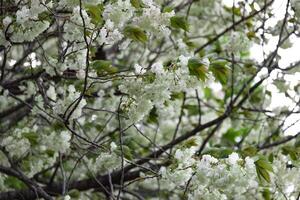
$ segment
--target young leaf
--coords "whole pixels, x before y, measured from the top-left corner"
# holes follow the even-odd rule
[[[38,143],[38,135],[34,132],[25,132],[27,133],[23,133],[23,136],[28,139],[32,146],[33,145],[37,145]]]
[[[267,170],[273,172],[273,170],[272,166],[268,161],[268,160],[264,158],[264,159],[261,158],[255,162],[256,166],[257,166],[259,167]]]
[[[100,24],[102,21],[102,17],[103,5],[101,4],[97,5],[87,5],[86,8],[87,12],[91,18],[91,22],[96,25]]]
[[[255,162],[257,174],[260,179],[264,179],[265,180],[269,183],[270,183],[270,177],[269,172],[273,172],[273,170],[272,166],[267,159],[267,158],[261,155],[260,155],[258,160],[256,161]]]
[[[228,148],[222,148],[224,147],[219,148],[213,147],[215,148],[210,148],[204,151],[203,154],[208,154],[216,158],[227,158],[233,151],[232,149]]]
[[[153,107],[150,112],[147,120],[148,123],[153,123],[154,124],[158,123],[158,116],[157,112],[156,107]]]
[[[148,39],[146,33],[140,28],[136,26],[128,25],[130,26],[126,26],[124,30],[124,35],[129,38],[135,41],[142,42],[140,43],[145,43]]]
[[[183,30],[188,32],[189,30],[189,25],[185,17],[186,16],[174,16],[170,18],[170,23],[173,28],[178,29],[183,29]]]
[[[108,60],[96,60],[91,63],[91,67],[96,71],[98,75],[105,74],[109,73],[108,74],[117,72],[117,68],[112,66],[112,62]]]
[[[124,157],[129,160],[133,160],[133,156],[129,147],[125,145],[123,145],[123,149]]]
[[[269,184],[271,180],[270,177],[270,176],[267,170],[264,169],[259,167],[256,167],[256,169],[259,179],[263,179],[267,181]]]
[[[203,81],[205,81],[207,77],[207,69],[205,65],[206,64],[203,64],[200,60],[195,58],[191,58],[191,60],[190,58],[188,62],[188,66],[190,74],[190,75],[194,75],[195,76],[199,79]]]
[[[282,147],[283,154],[285,155],[289,155],[292,160],[297,160],[298,156],[297,148],[290,146],[284,146],[286,147]]]
[[[245,136],[248,132],[248,128],[242,128],[237,130],[233,128],[229,128],[226,133],[222,136],[222,138],[232,143],[236,143],[237,142],[236,139],[241,136]]]
[[[143,2],[141,1],[143,0],[130,0],[131,5],[135,8],[137,9],[142,8],[146,7],[145,6]]]
[[[230,69],[226,64],[228,63],[225,61],[215,61],[210,63],[209,69],[213,74],[216,79],[222,84],[225,85],[227,81],[229,76]]]
[[[264,198],[264,200],[271,200],[271,193],[269,189],[264,189],[264,192],[263,190],[262,194]]]
[[[253,147],[254,146],[250,146],[242,150],[242,153],[244,157],[248,157],[247,156],[251,157],[255,156],[257,152],[257,148]]]

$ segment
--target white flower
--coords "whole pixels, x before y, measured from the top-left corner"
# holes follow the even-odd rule
[[[86,70],[80,69],[77,74],[77,77],[80,79],[84,79],[85,77],[85,73],[86,75],[85,71]]]
[[[254,169],[255,167],[254,160],[252,158],[248,157],[246,157],[245,160],[245,164],[246,168],[250,169]]]
[[[10,156],[14,156],[19,157],[24,156],[30,149],[30,142],[25,138],[20,138],[21,135],[17,135],[16,137],[9,136],[3,139],[1,143],[0,144],[5,147],[6,151],[9,152]]]
[[[154,63],[151,67],[151,71],[156,74],[160,75],[164,73],[164,71],[163,66],[161,62],[158,62]]]
[[[235,165],[238,161],[240,159],[238,154],[234,152],[231,154],[230,154],[227,160],[230,165]]]
[[[75,87],[73,86],[75,85],[69,85],[68,87],[68,91],[71,93],[75,93],[76,91]]]
[[[113,142],[111,142],[110,146],[110,150],[113,151],[117,149],[117,145]]]
[[[131,5],[130,1],[128,0],[122,1],[124,0],[118,0],[114,3],[105,5],[103,15],[104,20],[111,20],[115,25],[116,26],[121,27],[119,28],[123,27],[127,20],[128,20],[132,17],[134,10],[134,9]]]
[[[144,4],[149,6],[153,5],[153,0],[143,0],[143,2]]]
[[[64,200],[71,200],[71,197],[69,195],[65,195],[67,196],[64,196]]]
[[[231,34],[230,39],[226,45],[226,49],[230,52],[236,53],[234,52],[245,51],[243,50],[248,49],[249,44],[249,40],[248,38],[244,36],[244,34],[236,32],[231,32]]]
[[[201,161],[202,162],[211,164],[215,164],[218,163],[218,159],[215,158],[210,155],[203,155]]]
[[[190,57],[187,57],[183,55],[182,55],[180,56],[179,57],[180,65],[184,67],[185,66],[187,66],[188,62],[188,61]]]
[[[120,163],[120,158],[114,153],[101,153],[96,159],[95,164],[96,168],[100,170],[100,173],[104,173],[108,171],[111,172],[119,167],[121,162]]]
[[[73,119],[79,118],[82,114],[82,109],[87,103],[85,99],[81,99],[80,103],[78,105],[72,114],[70,118]]]
[[[51,84],[50,86],[46,93],[49,98],[55,101],[56,101],[57,97],[57,95],[55,89]]]
[[[119,49],[122,50],[126,50],[131,42],[133,40],[127,39],[126,40],[122,42],[119,46]]]
[[[143,74],[147,71],[145,69],[138,64],[135,64],[134,66],[135,72],[135,74],[139,75],[137,74]]]
[[[22,10],[18,10],[16,14],[16,19],[17,23],[22,24],[28,20],[29,20],[30,16],[30,10],[26,7],[25,6],[20,9]]]
[[[114,28],[114,22],[113,22],[109,19],[107,19],[105,23],[104,27],[108,29],[106,30],[113,30]]]
[[[207,66],[211,65],[210,64],[210,62],[208,58],[203,58],[202,63],[203,61],[203,65],[204,64]]]
[[[115,29],[111,32],[109,32],[108,37],[107,35],[106,41],[105,43],[109,44],[113,44],[118,41],[122,39],[123,38],[123,34],[117,29]]]
[[[6,16],[3,20],[3,24],[6,28],[12,21],[12,18],[8,16]]]

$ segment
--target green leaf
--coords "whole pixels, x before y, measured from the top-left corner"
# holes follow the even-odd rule
[[[183,147],[186,148],[190,148],[194,146],[198,146],[196,139],[197,138],[192,138],[190,139],[185,142],[184,141]]]
[[[198,105],[193,105],[187,104],[182,107],[187,110],[189,115],[191,116],[195,115],[199,115],[199,109]]]
[[[295,142],[294,145],[296,148],[300,147],[300,137],[297,137]]]
[[[170,23],[173,28],[178,29],[183,29],[183,30],[188,32],[189,30],[189,25],[185,17],[186,16],[174,16],[170,18]]]
[[[264,189],[264,192],[263,190],[262,194],[264,198],[264,200],[271,200],[271,193],[269,189]]]
[[[122,146],[123,149],[124,157],[129,160],[133,160],[133,156],[129,147],[125,145]]]
[[[267,170],[264,169],[259,167],[256,167],[256,169],[258,176],[261,181],[263,179],[266,180],[269,184],[271,180],[270,181],[270,176]]]
[[[264,96],[263,93],[263,89],[259,87],[251,94],[249,99],[250,103],[256,104],[262,102],[264,98],[262,97]]]
[[[20,189],[26,188],[26,186],[23,182],[16,178],[11,176],[7,176],[9,177],[5,178],[4,183],[5,186],[9,188]]]
[[[104,21],[102,19],[103,5],[101,4],[97,5],[86,5],[86,8],[87,12],[89,15],[91,19],[91,22],[96,25],[100,24]]]
[[[209,69],[213,74],[214,76],[220,83],[225,84],[227,83],[229,75],[230,69],[226,64],[227,64],[227,61],[215,61],[210,63]]]
[[[240,16],[241,16],[241,11],[239,7],[233,7],[235,8],[231,7],[224,6],[224,8],[227,12],[232,13],[235,15]]]
[[[194,75],[195,76],[200,80],[205,81],[207,78],[207,68],[200,60],[195,58],[191,58],[191,60],[190,58],[188,62],[188,66],[190,74],[190,75]]]
[[[192,48],[190,49],[196,48],[196,44],[187,38],[184,38],[183,40],[186,45],[190,48]]]
[[[184,94],[181,92],[173,92],[171,95],[171,100],[182,99],[184,98]]]
[[[206,150],[202,153],[204,154],[208,154],[216,158],[227,158],[233,151],[232,149],[226,148],[210,148]]]
[[[249,40],[252,40],[254,38],[256,38],[256,33],[254,31],[250,31],[246,34]]]
[[[286,146],[282,148],[283,154],[285,155],[289,155],[292,160],[297,160],[298,156],[298,152],[296,151],[299,149],[291,146]]]
[[[165,13],[169,13],[173,11],[175,9],[171,6],[166,6],[164,7],[162,12]]]
[[[142,0],[130,0],[131,5],[135,8],[137,9],[142,8],[146,7],[145,6]]]
[[[229,128],[226,133],[221,137],[226,140],[227,140],[232,143],[236,143],[237,142],[236,139],[241,136],[245,136],[248,132],[248,128],[242,128],[238,130],[237,130],[233,128]]]
[[[211,99],[212,97],[212,91],[209,87],[205,87],[204,90],[204,95],[206,99]]]
[[[272,166],[268,161],[268,160],[264,158],[265,159],[261,159],[261,158],[255,162],[256,166],[257,166],[264,169],[269,171],[272,172],[273,172],[273,170]]]
[[[147,42],[148,39],[146,33],[140,28],[136,26],[128,25],[130,26],[126,26],[124,30],[124,35],[129,38],[135,41],[143,43]]]
[[[38,135],[34,132],[25,132],[27,133],[23,133],[23,136],[28,139],[31,145],[37,145],[38,143]]]
[[[270,183],[270,177],[269,172],[273,172],[273,170],[272,166],[266,157],[262,155],[259,155],[259,159],[256,161],[255,162],[257,174],[260,180],[262,180],[263,179],[269,183]]]
[[[272,153],[270,153],[268,157],[268,161],[271,163],[273,163],[274,158],[274,154]]]
[[[154,124],[158,123],[158,116],[157,112],[156,107],[153,107],[150,112],[147,120],[148,123],[153,123]]]
[[[48,149],[44,152],[50,157],[52,157],[55,153],[55,151],[50,149]]]
[[[96,60],[91,63],[91,67],[96,71],[98,75],[109,74],[117,72],[117,68],[112,66],[112,62],[107,60]]]
[[[250,146],[242,150],[242,155],[245,157],[250,156],[248,157],[252,157],[255,156],[257,152],[257,148],[253,147],[254,146]]]

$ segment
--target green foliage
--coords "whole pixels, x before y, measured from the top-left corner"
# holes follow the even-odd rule
[[[232,13],[235,15],[239,16],[243,15],[241,13],[241,9],[238,7],[232,7],[234,8],[230,7],[224,6],[224,8],[227,12]]]
[[[188,60],[188,66],[190,74],[191,75],[195,76],[200,80],[205,81],[207,78],[207,68],[204,63],[202,63],[199,59],[195,58],[192,58]]]
[[[4,184],[11,188],[20,189],[26,188],[26,185],[18,179],[14,177],[10,176],[9,176],[4,180]]]
[[[170,23],[173,28],[177,29],[181,29],[188,32],[189,30],[189,25],[185,17],[186,16],[174,16],[170,18]]]
[[[254,31],[250,31],[246,34],[249,40],[251,40],[255,38],[257,38],[256,33]]]
[[[300,152],[300,147],[289,146],[285,146],[283,147],[282,148],[282,153],[285,155],[289,155],[291,159],[295,161],[299,158]]]
[[[131,5],[137,9],[142,8],[146,7],[145,6],[142,0],[130,0]]]
[[[233,149],[229,148],[222,147],[218,148],[217,147],[214,147],[210,148],[206,149],[208,150],[203,151],[203,154],[208,154],[216,158],[227,158],[233,151]]]
[[[258,151],[256,147],[250,146],[245,148],[244,148],[241,153],[243,156],[244,157],[248,157],[246,156],[251,157],[252,157],[256,155],[257,151]]]
[[[195,105],[187,104],[182,107],[188,111],[188,115],[192,115],[191,116],[195,115],[199,115],[199,109],[198,105]]]
[[[157,112],[156,107],[153,107],[150,112],[147,120],[148,123],[153,123],[154,124],[158,123],[158,116]]]
[[[271,200],[271,194],[270,190],[266,188],[267,189],[264,189],[262,193],[264,200]]]
[[[38,135],[34,132],[25,132],[27,133],[23,133],[23,136],[28,139],[31,145],[37,145],[38,143]]]
[[[263,93],[263,89],[259,87],[260,88],[258,88],[251,94],[249,99],[250,103],[257,104],[261,102],[262,102],[263,98],[264,98]]]
[[[118,71],[116,67],[113,66],[111,61],[105,60],[96,60],[94,61],[90,64],[91,68],[92,68],[96,71],[98,75],[102,75],[116,73]]]
[[[229,76],[230,70],[230,69],[227,65],[227,61],[214,61],[210,63],[209,69],[213,74],[216,79],[222,84],[226,84]]]
[[[249,129],[245,127],[246,128],[242,128],[237,130],[233,128],[229,128],[225,134],[224,133],[222,137],[223,141],[224,141],[230,144],[231,144],[231,145],[236,143],[238,138],[240,137],[244,137],[249,133]]]
[[[259,179],[262,180],[264,180],[269,183],[271,182],[270,176],[269,172],[273,172],[273,168],[269,161],[268,160],[265,156],[259,155],[259,157],[257,161],[255,162],[257,174]]]
[[[185,142],[183,145],[184,148],[190,148],[194,146],[198,146],[196,139],[197,138],[192,138],[186,141]]]
[[[209,87],[205,87],[204,90],[204,95],[206,99],[208,99],[212,98],[212,91]]]
[[[146,31],[144,31],[140,28],[136,26],[130,25],[128,26],[126,26],[124,30],[124,35],[129,38],[133,40],[138,42],[145,43],[147,42],[148,38],[145,32]]]
[[[123,149],[124,157],[129,160],[133,160],[133,156],[131,150],[128,146],[124,145],[122,147]]]
[[[102,15],[101,17],[103,10],[103,5],[101,4],[97,4],[99,5],[87,5],[85,6],[87,11],[87,12],[91,18],[91,22],[95,25],[97,25],[95,26],[99,25],[103,23]]]

